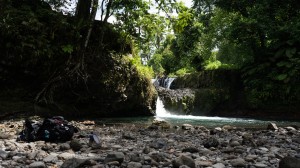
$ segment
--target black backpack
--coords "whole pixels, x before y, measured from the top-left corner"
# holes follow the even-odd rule
[[[65,120],[62,116],[55,116],[51,118],[45,118],[43,122],[37,133],[37,135],[39,138],[41,140],[53,142],[54,141],[68,141],[72,139],[74,133],[78,132],[78,129],[72,125],[67,122],[69,121]]]
[[[55,116],[51,118],[45,118],[42,124],[32,124],[27,118],[25,121],[25,126],[24,130],[20,133],[19,139],[25,141],[31,142],[33,141],[42,140],[50,142],[56,142],[58,141],[63,142],[68,141],[72,139],[74,133],[78,132],[78,129],[72,125],[66,120],[61,116]]]

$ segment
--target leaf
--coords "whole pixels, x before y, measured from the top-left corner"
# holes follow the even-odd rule
[[[287,49],[286,52],[286,56],[290,58],[293,57],[296,51],[296,49],[294,48],[292,49]]]
[[[282,61],[278,63],[277,64],[278,67],[282,67],[287,65],[287,62]]]
[[[286,79],[287,78],[287,74],[282,74],[277,76],[277,80],[280,80],[281,81]]]
[[[73,46],[69,44],[67,45],[65,45],[61,47],[64,52],[67,53],[71,54],[73,51]]]
[[[283,54],[285,50],[283,49],[279,50],[278,50],[275,55],[276,59],[277,58],[283,55]]]

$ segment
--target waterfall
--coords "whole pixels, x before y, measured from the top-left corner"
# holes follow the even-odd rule
[[[168,89],[170,89],[170,87],[172,83],[175,79],[176,78],[167,78],[165,81],[165,87]]]
[[[164,78],[156,78],[151,80],[154,85],[156,86],[160,86],[165,88],[170,89],[170,87],[172,83],[176,78],[172,78],[166,77],[168,78],[162,77]]]
[[[159,96],[158,96],[156,104],[156,117],[169,117],[173,116],[164,108],[164,105],[162,101]],[[174,80],[176,78],[159,78],[161,79],[156,79],[152,80],[152,82],[154,85],[163,87],[167,89],[169,89],[171,85],[171,84]]]
[[[159,117],[170,117],[171,115],[164,107],[162,100],[161,101],[160,97],[157,98],[156,109],[156,116]]]

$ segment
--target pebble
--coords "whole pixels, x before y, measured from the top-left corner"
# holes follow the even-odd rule
[[[81,129],[75,134],[72,141],[54,143],[50,143],[42,141],[30,142],[17,142],[15,129],[19,127],[22,128],[22,121],[4,121],[0,121],[0,125],[2,128],[0,144],[0,167],[18,167],[41,168],[47,167],[54,168],[60,167],[65,168],[81,166],[85,167],[100,168],[115,168],[119,167],[136,168],[165,168],[176,167],[180,168],[195,167],[222,168],[228,167],[273,168],[290,166],[299,165],[300,151],[300,130],[293,127],[277,127],[274,123],[270,124],[269,128],[253,130],[249,130],[242,128],[236,128],[229,125],[208,129],[202,126],[195,126],[188,124],[184,124],[180,126],[163,126],[159,125],[156,129],[146,126],[137,126],[129,124],[110,126],[99,126],[95,124],[91,124],[81,123],[73,121],[72,123]],[[85,135],[89,132],[93,132],[100,136],[101,144],[94,148],[89,142],[89,138]],[[159,122],[167,125],[167,123]]]

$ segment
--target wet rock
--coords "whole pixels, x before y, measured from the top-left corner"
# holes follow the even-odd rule
[[[31,160],[32,160],[37,156],[38,152],[30,152],[29,154],[28,152],[27,158]]]
[[[246,167],[246,161],[244,159],[240,158],[236,159],[234,159],[230,161],[230,164],[235,167]]]
[[[0,139],[9,139],[13,136],[12,135],[2,132],[0,132]]]
[[[46,166],[44,162],[39,162],[41,161],[38,162],[34,162],[29,165],[29,168],[46,168]]]
[[[174,160],[173,159],[172,164],[174,168],[178,168],[183,165],[189,166],[191,168],[195,168],[196,166],[195,161],[191,158],[187,156],[183,155],[180,156]]]
[[[82,145],[79,140],[72,140],[70,143],[70,148],[75,151],[79,151],[82,147]]]
[[[197,166],[198,167],[208,167],[213,165],[211,161],[197,161],[195,162]]]
[[[136,138],[133,134],[126,132],[127,133],[123,133],[122,138],[124,139],[131,140],[135,140]]]
[[[50,155],[46,157],[42,160],[46,163],[54,163],[58,161],[58,157],[54,155]]]
[[[186,152],[195,153],[199,152],[199,148],[198,150],[196,147],[187,147],[186,149],[185,147],[182,151],[182,152]]]
[[[61,159],[65,160],[70,159],[76,156],[74,155],[76,154],[66,152],[61,154],[60,153],[57,157],[60,159]]]
[[[62,143],[61,145],[60,143],[59,149],[62,151],[69,150],[71,148],[69,143]]]
[[[183,124],[182,127],[183,130],[192,130],[193,128],[193,126],[189,124]]]
[[[263,168],[268,167],[268,165],[261,163],[257,163],[253,165],[257,168]]]
[[[129,162],[127,168],[142,168],[142,164],[138,162]]]
[[[279,168],[299,168],[300,163],[300,159],[298,158],[290,157],[286,157],[282,159],[279,163]]]
[[[84,167],[85,163],[86,165],[87,160],[85,159],[71,158],[73,159],[69,159],[64,162],[61,167],[62,168],[79,168]]]
[[[267,129],[274,130],[278,130],[278,128],[276,124],[274,123],[268,123],[267,128]]]
[[[151,143],[150,146],[152,148],[157,149],[161,149],[167,146],[167,145],[166,141],[162,139],[158,139],[157,141]]]
[[[235,147],[235,146],[239,146],[241,144],[237,141],[231,141],[230,144],[230,146]]]
[[[110,163],[108,162],[119,161],[117,162],[122,163],[124,161],[124,157],[125,157],[124,153],[120,152],[112,152],[108,154],[104,161],[104,163]]]
[[[0,149],[0,158],[5,159],[8,157],[8,153],[7,152]]]
[[[219,145],[219,141],[215,138],[213,137],[211,137],[207,139],[203,142],[204,147],[206,148],[217,147]]]
[[[217,163],[211,166],[214,168],[225,168],[225,165],[222,163]]]

